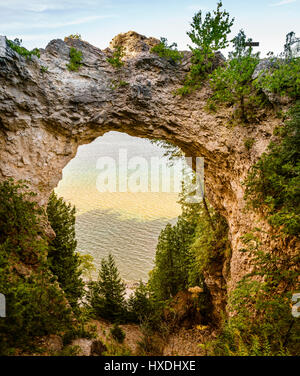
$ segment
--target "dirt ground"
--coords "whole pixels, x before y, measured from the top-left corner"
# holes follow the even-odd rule
[[[163,354],[165,356],[202,356],[206,355],[205,350],[201,345],[215,338],[215,333],[208,327],[196,326],[190,329],[181,328],[167,338],[164,345]],[[132,355],[137,355],[138,343],[143,336],[141,329],[137,324],[126,324],[124,325],[119,325],[125,333],[126,335],[124,342],[124,346],[128,347],[131,351]],[[113,324],[103,320],[93,320],[93,324],[97,326],[97,334],[103,342],[106,342]]]

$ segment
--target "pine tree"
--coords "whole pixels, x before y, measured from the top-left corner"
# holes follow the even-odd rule
[[[49,247],[48,258],[50,269],[57,277],[61,288],[63,289],[70,304],[74,308],[78,307],[78,301],[83,295],[83,287],[84,285],[81,276],[80,263],[80,259],[76,252],[77,243],[75,237],[75,208],[70,205],[65,203],[62,198],[57,198],[56,193],[52,193],[49,200],[47,210],[48,218],[51,225],[57,236],[50,243]]]
[[[148,286],[140,280],[138,285],[134,292],[130,297],[128,301],[129,318],[137,322],[142,322],[146,318],[153,314],[154,307],[151,299],[150,298],[150,294]]]
[[[264,97],[258,92],[254,84],[253,74],[259,62],[259,53],[253,53],[253,47],[248,47],[252,40],[253,39],[247,38],[243,30],[240,30],[237,36],[232,40],[235,50],[229,53],[229,60],[223,65],[218,67],[210,76],[210,85],[213,91],[213,94],[208,103],[213,104],[218,104],[225,103],[237,106],[234,115],[245,123],[249,122],[252,115],[257,113],[257,108],[262,105]]]
[[[126,314],[126,305],[124,296],[125,294],[125,285],[121,279],[113,256],[110,253],[107,259],[103,258],[101,262],[101,268],[98,276],[98,280],[89,283],[89,292],[87,298],[96,316],[107,319],[111,321],[122,321]]]

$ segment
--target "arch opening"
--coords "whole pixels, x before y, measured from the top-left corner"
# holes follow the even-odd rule
[[[147,281],[149,272],[153,267],[157,242],[160,232],[168,223],[175,224],[181,212],[181,208],[178,202],[182,178],[180,170],[183,159],[178,159],[171,164],[169,158],[165,154],[166,150],[145,138],[132,137],[125,133],[110,131],[92,141],[91,143],[79,146],[76,155],[66,166],[63,170],[63,178],[55,189],[56,194],[76,207],[76,223],[77,251],[82,254],[90,254],[94,259],[95,271],[92,275],[95,279],[101,264],[101,259],[110,253],[114,255],[122,278],[129,284],[140,280]],[[122,185],[126,168],[126,190]]]

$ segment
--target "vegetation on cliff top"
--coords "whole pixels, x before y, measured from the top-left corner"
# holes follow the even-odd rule
[[[177,44],[175,43],[168,45],[168,43],[167,39],[162,37],[160,43],[151,48],[151,52],[156,54],[162,58],[164,58],[171,61],[172,62],[177,63],[177,62],[181,63],[183,57],[183,53],[180,53],[177,49]]]
[[[213,70],[214,66],[215,53],[229,45],[228,36],[234,21],[226,10],[222,10],[222,2],[218,2],[216,11],[206,13],[205,17],[203,20],[202,11],[200,11],[194,15],[191,25],[191,31],[187,32],[187,33],[195,47],[190,46],[190,50],[192,51],[192,64],[189,72],[186,77],[183,87],[177,90],[176,94],[183,95],[189,94],[193,91],[201,87],[203,81],[207,76]]]
[[[12,41],[13,40],[7,40],[7,43],[11,49],[12,49],[20,55],[25,57],[27,59],[31,59],[32,57],[33,56],[37,56],[39,59],[40,57],[40,53],[38,48],[34,48],[33,50],[27,50],[25,47],[21,46],[23,40],[16,38]]]

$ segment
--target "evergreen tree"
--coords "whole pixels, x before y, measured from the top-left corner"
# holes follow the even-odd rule
[[[192,64],[190,70],[185,79],[185,82],[183,87],[177,90],[177,94],[182,95],[188,94],[202,86],[203,79],[205,79],[208,73],[212,72],[214,65],[213,63],[216,52],[227,47],[229,43],[227,37],[234,22],[234,18],[231,19],[229,14],[226,10],[222,10],[222,3],[221,1],[217,3],[217,9],[212,12],[207,12],[204,18],[201,10],[194,15],[191,25],[191,31],[187,32],[187,34],[195,47],[189,46],[189,47],[193,54],[192,57]]]
[[[16,183],[11,179],[0,183],[0,292],[6,296],[6,317],[0,318],[0,355],[14,355],[17,349],[19,355],[22,351],[30,352],[35,351],[36,337],[58,334],[71,328],[72,324],[71,310],[66,304],[66,300],[62,290],[60,289],[48,267],[46,255],[48,249],[47,238],[41,225],[41,219],[44,211],[31,199],[35,194],[28,191],[28,187],[22,182]]]
[[[114,257],[110,254],[107,259],[103,258],[101,262],[101,269],[100,269],[97,282],[93,281],[89,283],[89,292],[87,298],[96,316],[113,321],[119,321],[123,320],[126,314],[126,305],[124,297],[125,293],[125,286],[120,277],[118,269],[115,263]]]
[[[153,314],[154,307],[151,299],[150,298],[150,294],[148,286],[141,281],[140,281],[137,287],[134,292],[130,297],[128,301],[128,310],[129,318],[134,321],[141,322],[146,318]]]
[[[80,259],[76,252],[77,243],[75,237],[75,208],[70,205],[65,203],[62,198],[58,198],[53,192],[50,197],[47,209],[48,218],[51,225],[57,236],[49,244],[48,258],[50,269],[57,277],[60,285],[64,291],[69,302],[73,308],[78,307],[78,301],[83,295],[83,287],[84,285],[81,276],[80,263]]]
[[[193,242],[197,223],[198,204],[185,205],[182,216],[179,217],[177,223],[173,227],[170,223],[162,231],[159,237],[155,259],[155,266],[150,275],[149,285],[151,289],[160,300],[166,300],[176,295],[177,292],[188,287],[189,273],[193,263],[193,256],[190,250],[190,246]],[[190,205],[190,209],[186,208]]]
[[[209,101],[210,104],[226,103],[230,105],[236,104],[237,108],[234,114],[245,123],[251,120],[251,116],[253,111],[257,112],[257,107],[262,104],[263,97],[258,92],[253,82],[253,74],[259,62],[259,53],[254,54],[251,46],[247,47],[252,41],[250,38],[246,39],[246,35],[242,29],[239,33],[232,41],[235,49],[229,55],[229,59],[223,66],[219,66],[210,76],[210,85],[214,92]]]

